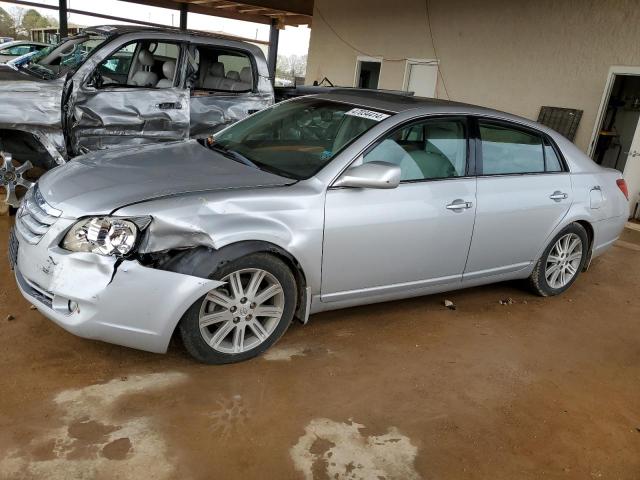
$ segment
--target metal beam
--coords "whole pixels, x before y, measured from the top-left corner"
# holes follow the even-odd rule
[[[68,37],[68,32],[67,9],[67,0],[59,0],[59,32],[60,38]]]
[[[277,60],[279,37],[278,20],[272,18],[270,28],[269,42],[268,57],[268,68],[269,74],[272,84],[275,84],[276,68],[277,64]]]
[[[182,3],[180,6],[180,28],[181,30],[185,30],[187,29],[187,25],[189,6],[187,3]]]
[[[90,16],[100,18],[131,23],[141,25],[154,27],[171,28],[166,25],[152,22],[151,22],[103,14],[87,11],[70,8],[66,8],[67,13]],[[54,10],[59,10],[59,7],[26,0],[4,0],[5,2],[19,5]]]

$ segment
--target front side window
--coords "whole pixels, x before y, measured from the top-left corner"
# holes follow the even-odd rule
[[[177,67],[180,48],[177,44],[145,40],[127,44],[102,61],[97,70],[94,79],[96,86],[107,87],[134,87],[157,88],[169,88],[173,86]]]
[[[106,37],[98,35],[85,36],[81,36],[71,37],[56,45],[42,48],[25,62],[17,65],[28,73],[43,78],[54,78],[75,70],[81,66],[84,62],[93,52],[98,47],[107,41]]]
[[[545,163],[542,137],[540,135],[494,123],[479,121],[480,138],[482,150],[482,171],[483,175],[506,174],[541,173],[545,172]]]
[[[303,179],[311,177],[329,163],[338,152],[375,125],[390,115],[384,113],[365,109],[346,104],[311,98],[305,98],[283,103],[257,113],[225,129],[215,136],[212,148],[217,148],[240,155],[260,168],[292,178]]]
[[[401,170],[401,181],[411,181],[448,178],[464,176],[466,172],[467,156],[467,140],[464,121],[455,119],[433,119],[413,124],[395,131],[386,137],[371,150],[364,155],[364,162],[381,161],[392,163],[399,166]]]

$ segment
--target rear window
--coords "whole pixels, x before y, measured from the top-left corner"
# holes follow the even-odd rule
[[[556,172],[562,171],[562,165],[556,151],[546,138],[539,134],[514,127],[480,120],[479,128],[482,151],[482,175],[488,175]]]
[[[217,48],[197,46],[198,54],[193,56],[199,60],[191,62],[189,69],[197,68],[197,72],[192,72],[188,77],[193,80],[192,89],[208,92],[236,92],[240,93],[251,91],[254,87],[254,74],[249,56],[245,53],[238,51],[224,50]]]

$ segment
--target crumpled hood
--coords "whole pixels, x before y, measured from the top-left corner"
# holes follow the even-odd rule
[[[7,65],[0,65],[0,127],[7,127],[12,128],[24,126],[35,127],[54,127],[61,128],[61,116],[62,112],[61,103],[65,81],[64,77],[52,80],[42,80],[20,71],[15,70]]]
[[[124,206],[152,199],[192,192],[202,192],[245,187],[278,186],[294,183],[294,180],[282,177],[239,163],[201,145],[195,140],[117,149],[91,153],[77,158],[64,165],[51,170],[41,177],[38,184],[44,199],[52,206],[62,211],[64,217],[76,217],[93,214],[106,214]]]

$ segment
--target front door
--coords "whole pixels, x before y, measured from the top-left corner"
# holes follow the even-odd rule
[[[71,106],[71,143],[74,154],[114,147],[186,139],[189,132],[189,92],[181,86],[180,67],[181,47],[178,43],[146,39],[131,42],[119,48],[100,63],[75,95],[75,100]]]
[[[345,188],[330,188],[326,196],[324,241],[321,291],[322,301],[336,301],[365,296],[411,290],[440,284],[460,282],[465,265],[473,228],[475,211],[476,179],[467,175],[468,144],[465,119],[440,118],[420,121],[394,131],[366,153],[361,161],[383,161],[399,165],[402,173],[401,183],[397,188],[388,190]]]
[[[572,191],[570,175],[561,161],[557,150],[545,136],[509,123],[479,120],[481,153],[478,158],[478,166],[480,173],[477,184],[477,210],[473,237],[464,278],[465,280],[517,271],[526,267],[535,260],[552,232],[567,213],[572,201]]]

